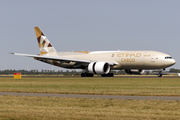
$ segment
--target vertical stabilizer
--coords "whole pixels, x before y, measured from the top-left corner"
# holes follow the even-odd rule
[[[41,54],[41,55],[50,53],[51,52],[56,52],[55,48],[54,48],[47,38],[43,33],[39,27],[34,27],[37,39]]]

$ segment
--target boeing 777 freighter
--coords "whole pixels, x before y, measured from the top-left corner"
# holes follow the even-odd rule
[[[101,75],[103,77],[112,77],[115,75],[110,71],[113,70],[120,70],[125,69],[125,72],[129,74],[143,74],[145,70],[161,69],[158,74],[159,77],[163,76],[162,75],[162,70],[175,64],[175,60],[169,55],[161,52],[153,51],[83,51],[61,52],[57,52],[53,46],[39,27],[34,27],[37,39],[41,54],[37,55],[24,54],[16,53],[11,53],[11,54],[23,56],[31,57],[39,61],[40,61],[60,67],[64,68],[73,69],[83,69],[84,71],[85,72],[80,75],[83,77],[91,77],[95,74]]]

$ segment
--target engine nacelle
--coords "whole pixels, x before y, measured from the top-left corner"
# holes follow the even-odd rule
[[[145,70],[139,69],[125,69],[125,71],[127,74],[131,74],[142,75],[143,74]]]
[[[108,63],[104,62],[92,62],[88,65],[88,69],[89,73],[94,74],[108,74],[110,71],[110,65]]]

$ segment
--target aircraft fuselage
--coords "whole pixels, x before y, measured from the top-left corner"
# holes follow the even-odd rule
[[[77,52],[57,52],[57,56],[61,57],[77,59],[82,59],[94,61],[104,61],[108,62],[117,63],[116,65],[112,66],[111,67],[112,70],[129,69],[161,69],[166,68],[175,64],[175,60],[170,57],[170,55],[161,52],[153,51],[96,51],[92,52],[84,51],[79,52],[79,51]],[[61,67],[73,69],[75,68],[77,69],[82,67],[80,65],[79,67],[75,65],[75,62],[61,62],[49,61],[50,64]],[[45,62],[47,62],[46,60]]]

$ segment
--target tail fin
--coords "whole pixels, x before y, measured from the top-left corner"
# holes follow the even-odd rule
[[[41,54],[41,55],[50,53],[51,52],[56,52],[55,48],[54,48],[47,38],[43,33],[39,27],[34,27],[36,35],[40,50]]]

